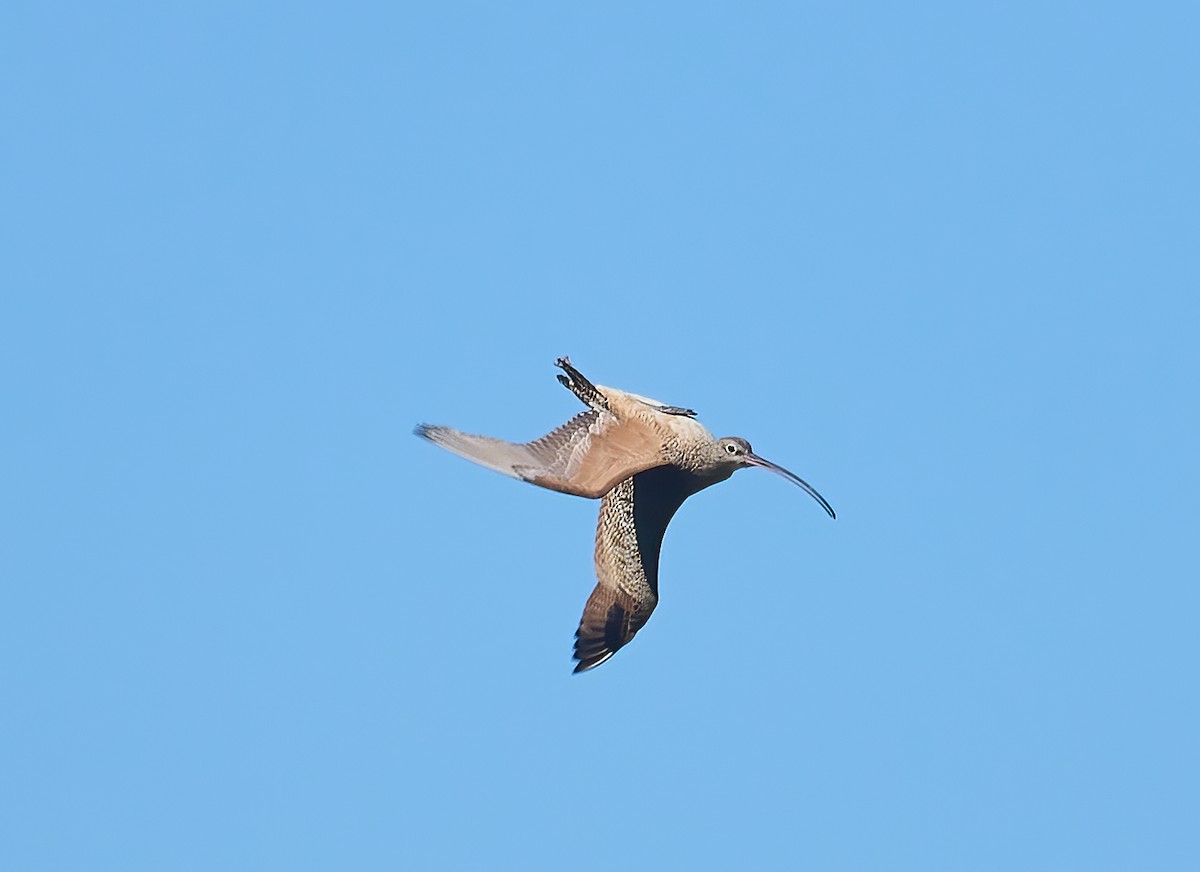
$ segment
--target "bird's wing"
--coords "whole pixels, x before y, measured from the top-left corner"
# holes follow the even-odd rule
[[[606,411],[593,410],[577,415],[545,436],[528,443],[512,443],[490,437],[464,433],[444,426],[420,425],[414,430],[417,434],[460,456],[491,469],[556,491],[592,498],[600,498],[625,478],[663,463],[663,450],[660,437],[641,420],[625,421]]]
[[[574,657],[578,662],[575,672],[588,670],[608,660],[645,625],[658,602],[658,568],[662,539],[669,521],[686,497],[695,492],[696,481],[689,473],[675,466],[660,466],[640,473],[617,484],[602,500],[597,529],[595,559],[598,582],[586,603],[576,635]]]

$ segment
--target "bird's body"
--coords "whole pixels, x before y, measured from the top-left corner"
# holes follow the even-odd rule
[[[631,640],[648,619],[658,601],[658,565],[662,539],[669,521],[688,496],[730,477],[739,468],[752,465],[772,469],[805,489],[834,517],[828,503],[801,479],[754,454],[745,440],[734,437],[715,439],[689,409],[669,406],[643,396],[589,383],[564,357],[556,363],[566,374],[557,378],[591,408],[545,436],[524,445],[465,433],[445,427],[420,425],[415,433],[481,465],[552,490],[602,500],[594,548],[598,582],[585,607],[575,639],[576,672],[601,664]]]

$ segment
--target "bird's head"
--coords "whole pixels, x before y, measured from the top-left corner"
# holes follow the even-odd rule
[[[741,468],[753,466],[768,469],[800,487],[816,500],[832,518],[836,518],[836,514],[828,502],[811,486],[793,473],[755,454],[749,442],[741,437],[722,437],[712,444],[712,460],[716,467],[730,470],[729,474]]]

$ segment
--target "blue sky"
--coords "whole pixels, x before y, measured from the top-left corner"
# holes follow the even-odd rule
[[[1196,676],[1200,219],[1197,12],[1192,4],[523,4],[15,4],[0,12],[0,388],[4,399],[0,643],[0,865],[13,869],[418,869],[807,868],[827,870],[1187,869],[1200,867],[1200,712]],[[835,523],[797,489],[752,469],[689,500],[666,535],[659,610],[635,642],[594,673],[571,676],[571,637],[589,589],[596,504],[505,480],[412,438],[418,420],[521,440],[545,433],[579,408],[552,376],[563,353],[595,380],[693,408],[717,435],[737,435],[812,482],[839,511]]]

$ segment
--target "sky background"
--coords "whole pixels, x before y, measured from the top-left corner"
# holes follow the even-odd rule
[[[1199,11],[1190,3],[524,3],[9,3],[0,12],[0,581],[0,867],[15,870],[592,869],[1075,870],[1200,869],[1200,691],[1197,683],[1200,210]],[[696,409],[715,435],[738,435],[808,480],[839,510],[836,522],[785,481],[750,469],[688,501],[665,538],[659,610],[638,638],[598,671],[571,676],[571,637],[594,580],[591,553],[597,503],[535,489],[463,462],[410,435],[421,420],[519,440],[543,434],[580,407],[552,378],[564,353],[591,379]]]

